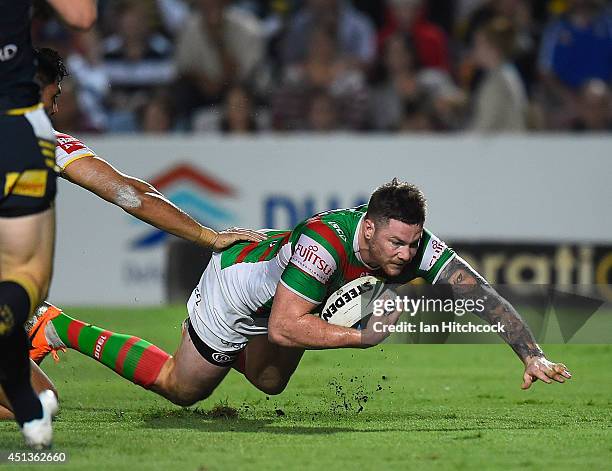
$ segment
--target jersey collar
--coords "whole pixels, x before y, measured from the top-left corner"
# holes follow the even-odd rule
[[[355,233],[353,239],[353,250],[354,254],[360,263],[364,265],[368,270],[375,271],[379,268],[375,267],[372,267],[366,263],[365,263],[360,254],[359,239],[358,237],[360,232],[363,221],[365,217],[365,212],[361,217],[357,225]]]

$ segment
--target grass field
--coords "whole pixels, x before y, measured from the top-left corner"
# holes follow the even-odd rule
[[[70,350],[57,365],[49,358],[42,365],[59,389],[62,409],[55,425],[55,449],[69,454],[69,464],[53,465],[52,469],[174,470],[313,469],[488,469],[612,469],[612,346],[552,346],[546,350],[551,358],[567,363],[575,378],[564,386],[538,383],[527,392],[519,389],[523,368],[510,349],[503,345],[388,345],[366,350],[308,352],[285,392],[271,398],[251,387],[243,377],[233,371],[211,398],[190,409],[181,409],[128,382],[96,362]],[[118,332],[137,334],[171,351],[178,342],[184,311],[183,307],[165,309],[125,310],[66,309],[69,314]],[[21,438],[14,423],[0,423],[0,450],[21,449]],[[231,417],[225,417],[221,406],[227,406]],[[14,469],[29,469],[21,464]]]

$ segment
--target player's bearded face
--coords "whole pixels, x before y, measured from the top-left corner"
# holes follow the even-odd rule
[[[423,227],[420,225],[411,225],[392,219],[386,224],[376,224],[372,236],[368,241],[370,254],[373,262],[388,276],[395,276],[399,275],[408,263],[415,257],[422,235]]]

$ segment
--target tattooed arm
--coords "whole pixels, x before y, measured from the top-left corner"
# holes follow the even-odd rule
[[[522,388],[527,389],[537,378],[549,384],[552,379],[561,383],[572,377],[565,365],[548,361],[527,325],[512,305],[494,290],[490,285],[459,256],[455,256],[442,271],[436,283],[450,284],[455,296],[462,299],[483,300],[485,308],[482,312],[474,313],[490,324],[499,323],[505,327],[504,331],[499,334],[525,364],[525,370]]]

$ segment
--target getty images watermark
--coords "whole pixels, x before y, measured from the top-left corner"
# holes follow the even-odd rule
[[[506,332],[505,327],[502,323],[484,324],[471,322],[443,321],[435,323],[420,321],[401,321],[394,324],[387,324],[382,317],[394,312],[399,312],[414,318],[417,314],[436,313],[448,313],[461,317],[469,313],[477,315],[484,312],[485,308],[486,296],[481,299],[433,299],[423,296],[416,298],[405,296],[397,296],[389,299],[375,299],[372,304],[373,308],[372,315],[382,319],[378,321],[373,320],[372,329],[377,333],[502,333]]]
[[[361,319],[357,327],[379,335],[388,335],[389,343],[424,344],[454,343],[462,344],[500,343],[500,336],[509,335],[509,322],[498,316],[492,315],[488,310],[494,309],[497,303],[489,292],[480,297],[462,294],[447,284],[388,285],[381,295],[363,296],[361,307]],[[612,344],[612,285],[560,284],[513,284],[491,286],[501,297],[511,305],[529,328],[538,342],[554,344]],[[492,324],[487,321],[492,318],[496,320]]]

